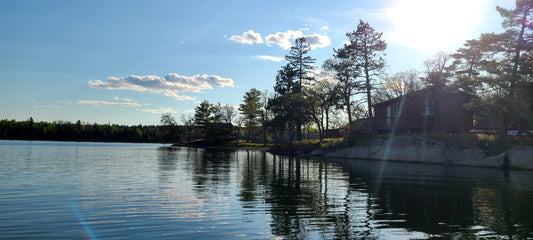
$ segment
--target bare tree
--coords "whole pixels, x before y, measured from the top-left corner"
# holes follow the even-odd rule
[[[236,106],[230,104],[226,104],[221,106],[221,119],[224,123],[228,124],[232,124],[233,122],[234,117],[238,114]]]
[[[180,119],[187,132],[187,142],[191,142],[192,133],[194,128],[194,117],[190,115],[182,114],[180,117]]]
[[[418,71],[414,70],[410,70],[396,73],[384,79],[383,83],[377,87],[374,93],[373,97],[375,102],[380,102],[385,101],[411,93],[423,89],[423,82],[420,80]]]
[[[163,142],[179,141],[179,132],[178,125],[174,117],[169,113],[163,113],[161,117],[160,122],[162,126],[161,130],[162,132],[162,138]]]
[[[453,66],[451,66],[451,55],[447,53],[443,52],[439,52],[431,58],[424,61],[424,65],[426,69],[426,76],[421,78],[427,86],[432,86],[441,88],[445,86],[450,80],[453,75]]]

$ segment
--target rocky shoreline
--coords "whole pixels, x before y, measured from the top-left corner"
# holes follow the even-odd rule
[[[318,155],[335,158],[358,159],[383,160],[392,161],[455,165],[482,167],[522,169],[533,170],[533,147],[529,146],[515,146],[504,152],[496,155],[489,155],[480,149],[474,148],[469,148],[461,149],[456,146],[450,146],[438,141],[433,140],[420,137],[414,137],[398,136],[387,140],[381,139],[375,139],[369,146],[356,146],[345,148],[335,150],[331,152],[326,152],[322,149],[318,149],[312,152],[311,155]]]

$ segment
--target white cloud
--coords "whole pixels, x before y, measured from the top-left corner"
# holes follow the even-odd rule
[[[135,110],[140,111],[155,114],[172,113],[176,113],[176,111],[171,108],[165,108],[161,107],[158,109],[137,109]]]
[[[164,94],[166,96],[172,97],[179,101],[194,100],[196,100],[195,96],[194,98],[189,96],[183,95],[178,95],[176,92],[172,91],[165,91]]]
[[[250,45],[255,43],[259,44],[263,43],[263,40],[260,34],[259,33],[255,33],[253,30],[249,30],[249,31],[243,33],[242,36],[234,35],[230,37],[230,40],[241,43],[242,44],[248,44]]]
[[[61,106],[53,105],[35,105],[31,107],[34,108],[41,108],[54,109],[58,109],[62,108]]]
[[[311,47],[311,49],[321,48],[326,47],[331,45],[331,41],[329,37],[327,35],[323,35],[316,33],[314,34],[305,36],[307,43],[309,43]]]
[[[214,75],[207,75],[181,76],[175,73],[168,73],[165,77],[161,77],[152,75],[140,76],[131,75],[126,77],[109,77],[105,82],[100,80],[89,80],[89,86],[93,88],[99,88],[113,90],[129,90],[152,93],[160,93],[169,91],[174,92],[198,92],[207,89],[212,89],[212,86],[225,87],[233,87],[233,80],[229,78],[225,78]]]
[[[329,27],[327,26],[323,26],[319,29],[322,31],[328,31],[329,29]]]
[[[268,35],[265,39],[268,46],[275,44],[281,47],[286,50],[292,47],[291,41],[298,38],[305,37],[307,41],[310,45],[312,49],[320,48],[328,46],[331,44],[331,40],[327,35],[323,35],[316,33],[309,35],[304,35],[301,30],[294,31],[290,30],[285,32],[279,32],[275,34]]]
[[[264,55],[256,55],[255,58],[259,58],[260,59],[269,61],[280,62],[284,60],[284,58],[272,56]]]
[[[310,71],[309,72],[309,76],[315,78],[315,80],[320,81],[336,81],[335,78],[334,74],[332,72],[321,70],[312,70]]]
[[[302,31],[309,31],[309,28],[302,28],[299,30],[290,30],[283,32],[278,32],[274,34],[267,35],[265,38],[265,42],[268,46],[277,45],[282,48],[286,50],[292,48],[292,40],[303,37],[305,37],[310,45],[312,49],[321,48],[331,45],[331,39],[326,35],[316,33],[309,35],[304,35]],[[254,33],[252,29],[247,32],[243,33],[242,37],[234,35],[230,39],[237,42],[245,44],[251,44],[256,43],[260,44],[264,42],[263,41],[259,33]],[[279,59],[275,59],[264,55],[260,55],[256,57],[266,60],[275,61],[282,61]],[[323,26],[320,30],[325,31],[329,29],[327,26]]]
[[[133,100],[126,98],[122,98],[122,99],[116,96],[112,99],[120,101],[130,102]]]
[[[141,104],[130,102],[117,102],[107,101],[89,100],[78,100],[77,102],[78,104],[89,105],[97,106],[104,105],[116,105],[128,107],[138,107],[142,106]]]
[[[281,47],[286,50],[287,49],[291,48],[292,44],[290,40],[292,39],[296,39],[302,37],[303,37],[303,35],[302,31],[298,30],[297,31],[289,30],[290,31],[283,32],[279,32],[275,34],[271,34],[266,37],[265,38],[267,45],[270,46],[273,44],[275,44]]]

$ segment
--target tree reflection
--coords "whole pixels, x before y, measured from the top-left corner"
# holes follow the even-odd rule
[[[205,193],[209,191],[215,192],[220,189],[227,189],[226,187],[230,181],[230,163],[234,158],[234,152],[226,151],[221,151],[196,149],[191,152],[191,167],[193,174],[192,179],[196,191],[200,193]]]
[[[533,192],[517,189],[516,182],[525,178],[519,186],[531,189],[531,175],[514,172],[504,175],[500,170],[409,164],[386,162],[310,159],[287,156],[278,156],[256,151],[216,151],[196,149],[180,149],[188,154],[165,151],[160,152],[160,171],[185,168],[184,173],[189,174],[195,192],[202,198],[208,199],[212,196],[234,196],[240,204],[243,214],[253,215],[268,214],[271,234],[286,239],[387,239],[393,236],[397,239],[485,239],[524,239],[533,237]]]

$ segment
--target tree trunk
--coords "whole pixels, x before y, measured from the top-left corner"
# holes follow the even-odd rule
[[[371,95],[371,91],[370,78],[369,73],[367,68],[365,69],[366,85],[367,102],[368,112],[368,120],[369,130],[371,134],[371,136],[375,136],[376,134],[374,130],[372,106]]]
[[[251,132],[251,126],[248,126],[247,142],[248,144],[250,142]]]
[[[349,127],[351,130],[352,124],[352,113],[351,104],[349,100],[349,96],[346,96],[345,99],[346,104],[346,108],[348,115]]]

